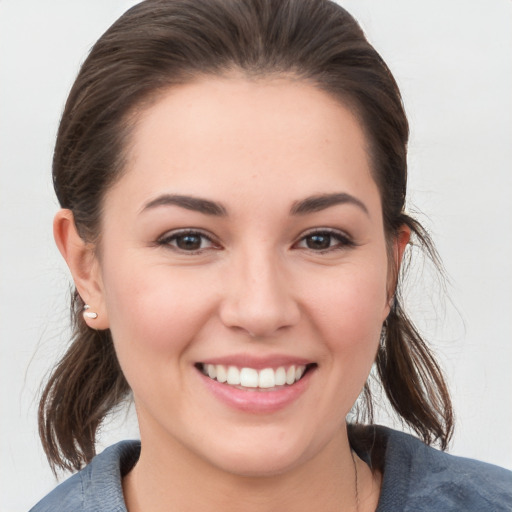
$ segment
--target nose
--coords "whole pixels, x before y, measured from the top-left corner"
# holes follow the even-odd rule
[[[225,278],[225,293],[220,308],[221,321],[229,328],[241,330],[250,336],[256,338],[272,337],[279,332],[298,324],[300,317],[300,309],[297,301],[293,294],[293,280],[289,274],[285,272],[282,267],[276,259],[264,254],[254,255],[245,255],[238,262],[234,262]]]

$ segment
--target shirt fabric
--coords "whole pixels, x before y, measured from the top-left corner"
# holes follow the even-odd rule
[[[383,427],[375,427],[379,440],[385,442],[385,456],[381,494],[376,512],[489,512],[512,511],[512,472],[486,463],[450,455],[428,446],[413,436]],[[122,441],[108,448],[94,458],[89,465],[62,483],[35,506],[29,512],[127,512],[121,484],[122,476],[128,473],[137,461],[140,453],[140,441]],[[368,460],[368,454],[358,453],[363,459]]]

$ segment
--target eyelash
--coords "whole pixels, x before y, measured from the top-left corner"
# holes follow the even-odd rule
[[[187,229],[181,230],[166,234],[157,240],[157,245],[162,246],[171,247],[172,249],[182,253],[184,253],[192,255],[201,253],[208,249],[214,248],[217,249],[219,247],[210,236],[199,230]],[[177,245],[171,244],[180,238],[184,238],[188,236],[191,237],[198,237],[209,242],[212,246],[212,247],[189,250],[181,248]]]
[[[330,243],[334,238],[338,243],[334,245],[329,245],[326,249],[315,250],[304,246],[303,249],[310,250],[315,253],[322,254],[330,252],[337,251],[356,246],[355,242],[347,235],[337,230],[325,228],[322,229],[316,229],[309,232],[302,236],[298,243],[305,242],[309,238],[316,236],[329,237]]]
[[[210,236],[201,231],[192,229],[185,229],[167,234],[157,240],[157,245],[162,246],[169,247],[176,251],[191,255],[199,254],[210,249],[219,249],[220,247]],[[320,254],[337,251],[356,246],[355,242],[347,235],[332,229],[323,228],[314,230],[304,234],[294,246],[302,249],[309,250],[315,253]],[[202,247],[192,250],[182,248],[177,245],[177,239],[188,237],[198,237],[203,240],[207,240],[211,245],[211,247],[202,248]],[[301,242],[307,243],[307,239],[314,236],[329,237],[329,247],[318,250],[313,249],[310,247],[298,247]],[[330,245],[333,238],[338,242],[334,245]]]

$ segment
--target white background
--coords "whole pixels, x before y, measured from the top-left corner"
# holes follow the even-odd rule
[[[457,431],[449,451],[512,468],[512,402],[510,398],[512,387],[512,130],[512,2],[508,0],[475,1],[461,0],[347,0],[342,3],[354,14],[393,71],[402,90],[412,129],[410,152],[410,197],[435,238],[450,278],[449,299],[430,294],[430,277],[414,282],[413,315],[432,340],[448,376],[457,413]],[[38,441],[36,425],[37,398],[43,377],[65,347],[69,281],[67,271],[54,247],[51,232],[52,217],[58,206],[52,191],[50,175],[52,149],[58,120],[67,94],[81,61],[98,36],[134,1],[122,0],[0,0],[0,400],[0,512],[24,512],[55,485]],[[101,446],[136,434],[133,420],[121,417],[101,439]]]

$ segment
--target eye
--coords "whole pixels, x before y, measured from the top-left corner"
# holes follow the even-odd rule
[[[168,246],[173,249],[177,250],[181,252],[196,253],[212,248],[218,248],[218,247],[209,236],[199,231],[191,230],[180,230],[180,231],[168,233],[166,234],[158,240],[158,244],[164,246]]]
[[[326,230],[324,229],[311,232],[302,237],[296,246],[300,248],[308,249],[317,252],[324,252],[341,249],[348,247],[353,247],[355,244],[349,237],[341,232],[333,230]]]

